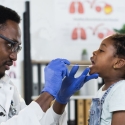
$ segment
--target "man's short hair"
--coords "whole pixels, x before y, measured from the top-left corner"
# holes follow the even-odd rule
[[[17,13],[17,12],[7,7],[0,5],[0,24],[5,24],[7,20],[11,20],[19,24],[21,19],[20,18],[20,17]]]

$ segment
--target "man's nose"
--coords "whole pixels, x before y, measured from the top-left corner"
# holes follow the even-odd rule
[[[17,52],[13,52],[10,54],[10,58],[14,61],[18,60],[17,59]]]

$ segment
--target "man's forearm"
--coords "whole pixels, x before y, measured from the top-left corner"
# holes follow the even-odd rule
[[[39,104],[43,111],[46,112],[49,107],[50,107],[50,103],[53,101],[54,97],[48,93],[47,92],[43,92],[35,101]]]
[[[66,104],[62,104],[58,103],[55,99],[54,105],[53,103],[53,108],[54,112],[60,115],[63,114],[63,113],[65,109]]]
[[[53,97],[53,96],[46,92],[43,92],[35,101],[39,104],[43,111],[46,112],[50,106],[50,105],[54,98]],[[62,104],[58,103],[55,99],[53,106],[53,109],[55,113],[60,115],[63,114],[63,113],[65,109],[66,104]]]

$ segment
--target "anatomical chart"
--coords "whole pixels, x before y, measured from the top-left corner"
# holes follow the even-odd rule
[[[55,16],[56,30],[58,34],[58,39],[65,41],[79,41],[84,42],[86,41],[91,42],[91,40],[100,41],[105,37],[114,33],[114,28],[118,29],[119,28],[124,24],[125,20],[125,19],[121,18],[123,17],[123,12],[125,12],[125,9],[123,5],[125,5],[125,1],[123,0],[122,1],[122,2],[112,0],[108,1],[110,0],[56,0],[55,5]]]

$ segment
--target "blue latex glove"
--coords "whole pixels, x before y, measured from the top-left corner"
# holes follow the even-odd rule
[[[92,79],[98,78],[98,74],[93,74],[89,76],[87,76],[88,72],[89,74],[90,68],[86,68],[80,76],[76,78],[74,78],[74,76],[76,73],[79,67],[77,64],[76,66],[74,66],[71,70],[69,74],[69,76],[65,77],[65,79],[63,80],[61,88],[58,94],[57,95],[56,99],[57,101],[58,102],[62,104],[66,104],[69,100],[69,99],[76,91],[80,90],[80,89],[84,84],[86,82]]]
[[[64,77],[69,75],[68,70],[66,64],[69,65],[70,63],[68,60],[64,59],[57,59],[53,60],[46,66],[44,71],[45,75],[45,85],[42,91],[43,92],[47,92],[53,96],[56,97],[58,92],[59,92],[60,89],[62,84],[62,80]]]

